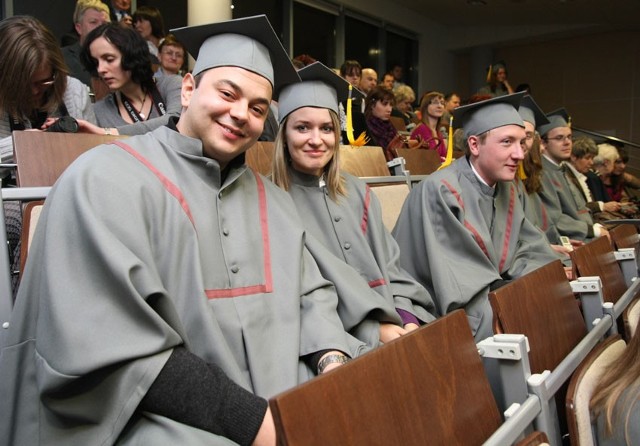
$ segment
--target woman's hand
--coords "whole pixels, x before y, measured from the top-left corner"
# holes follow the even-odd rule
[[[404,329],[408,332],[414,331],[415,330],[419,328],[419,327],[417,324],[413,323],[408,323],[404,325]]]
[[[80,119],[77,119],[78,125],[79,126],[78,133],[82,133],[115,135],[119,135],[118,129],[114,128],[103,128],[96,125],[88,121]]]
[[[407,330],[401,327],[394,324],[388,323],[380,323],[380,342],[386,343],[398,338],[408,332]]]

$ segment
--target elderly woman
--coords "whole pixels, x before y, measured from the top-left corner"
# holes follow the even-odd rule
[[[415,126],[413,120],[415,117],[412,106],[416,99],[414,91],[410,86],[405,85],[401,85],[394,90],[395,106],[392,110],[392,116],[401,117],[406,125],[408,130]]]
[[[109,23],[96,28],[87,36],[83,48],[83,60],[89,69],[100,77],[112,92],[94,105],[98,126],[79,121],[83,132],[103,134],[142,134],[167,124],[170,116],[179,116],[182,108],[181,97],[181,78],[177,76],[164,76],[154,79],[149,52],[146,43],[136,31],[114,23]]]
[[[273,181],[289,193],[295,202],[306,229],[337,257],[356,270],[377,293],[397,311],[402,318],[404,328],[394,324],[391,315],[379,312],[385,316],[380,320],[380,339],[385,342],[404,333],[406,329],[414,329],[421,323],[433,320],[434,307],[429,293],[404,271],[398,264],[398,246],[384,226],[379,203],[364,182],[340,170],[339,158],[338,97],[343,98],[348,94],[348,84],[319,62],[299,70],[303,82],[288,87],[280,94],[279,105],[281,125],[276,141],[273,169]]]
[[[187,67],[186,51],[184,45],[173,36],[173,34],[168,34],[159,46],[159,58],[160,66],[153,76],[156,77],[160,77],[164,75],[182,75],[186,73]]]

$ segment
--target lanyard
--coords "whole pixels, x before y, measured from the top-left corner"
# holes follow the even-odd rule
[[[136,123],[141,122],[145,120],[139,113],[132,105],[130,101],[123,93],[120,94],[122,103],[129,116],[135,124]],[[161,117],[166,114],[166,108],[164,102],[164,100],[160,94],[156,86],[154,85],[151,91],[152,102]],[[114,96],[115,100],[117,104],[117,98]],[[149,119],[151,111],[147,117]]]

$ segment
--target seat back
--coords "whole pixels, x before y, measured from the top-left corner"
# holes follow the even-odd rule
[[[603,294],[605,302],[611,302],[615,303],[619,298],[627,289],[623,273],[617,261],[609,240],[605,237],[600,237],[576,249],[570,253],[571,260],[577,272],[578,276],[599,276],[603,285]]]
[[[611,238],[617,249],[632,248],[637,249],[640,244],[637,231],[635,225],[629,224],[622,224],[613,228],[609,231]]]
[[[29,248],[32,241],[39,218],[44,205],[44,200],[27,202],[23,209],[23,218],[21,238],[20,257],[20,273],[21,275],[25,265]]]
[[[385,227],[390,231],[394,228],[405,200],[409,193],[409,189],[408,184],[404,183],[398,184],[388,184],[378,185],[371,188],[380,202],[382,210],[382,217]]]
[[[480,445],[501,425],[501,419],[464,312],[459,310],[441,318],[342,366],[337,369],[272,398],[270,403],[280,444],[287,445],[369,444],[390,445],[458,444]]]
[[[340,166],[342,170],[358,177],[366,177],[389,176],[389,170],[386,163],[386,159],[383,151],[381,147],[365,146],[360,147],[344,146],[340,146]]]
[[[13,137],[15,161],[17,165],[17,183],[21,187],[52,186],[65,169],[80,155],[88,150],[101,144],[124,138],[124,136],[117,136],[86,134],[38,132],[34,131],[14,131]]]
[[[397,150],[397,156],[405,158],[405,168],[409,171],[411,175],[427,175],[436,171],[441,164],[440,155],[436,150],[413,149],[401,148]]]
[[[401,131],[406,131],[406,125],[404,119],[400,117],[394,116],[390,116],[390,121],[396,130]]]
[[[246,163],[249,167],[263,175],[268,176],[272,173],[272,165],[275,147],[275,143],[273,142],[260,141],[256,143],[246,151],[245,158]]]
[[[595,389],[601,378],[606,367],[618,360],[627,345],[618,334],[606,339],[596,346],[581,363],[574,373],[569,383],[566,400],[566,412],[572,446],[594,446],[591,418],[589,404]]]
[[[550,263],[490,293],[490,302],[493,310],[494,320],[502,329],[503,333],[524,334],[528,338],[530,347],[529,358],[532,373],[540,373],[546,370],[552,371],[569,353],[587,333],[586,326],[560,260]]]

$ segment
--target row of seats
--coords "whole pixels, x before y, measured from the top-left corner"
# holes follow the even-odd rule
[[[624,314],[620,327],[628,337],[640,310],[637,295],[638,283],[631,280],[638,274],[637,255],[638,235],[634,226],[622,225],[610,231],[619,251],[614,252],[606,239],[601,238],[578,249],[571,255],[576,275],[582,278],[569,283],[560,262],[552,263],[492,293],[490,297],[497,335],[476,345],[463,312],[454,312],[335,371],[275,397],[270,402],[283,444],[424,444],[426,437],[430,443],[483,444],[557,444],[565,422],[562,416],[566,390],[569,407],[573,409],[589,400],[579,382],[569,383],[569,377],[586,377],[593,381],[593,373],[576,369],[580,363],[594,364],[616,357],[623,347],[615,320]],[[66,166],[82,152],[113,137],[33,132],[15,132],[14,137],[20,189],[2,189],[3,199],[29,200],[46,196],[48,189],[35,186],[51,186]],[[342,147],[340,153],[344,170],[365,179],[380,198],[388,227],[392,227],[411,185],[419,178],[402,168],[405,174],[391,178],[381,149]],[[273,150],[272,143],[258,143],[247,152],[247,163],[256,170],[269,175]],[[591,434],[589,416],[583,412],[571,412],[566,421],[572,439]],[[11,308],[10,285],[1,285],[0,320],[6,321]],[[0,285],[9,267],[0,254]],[[581,312],[573,293],[581,295]],[[532,423],[538,431],[530,433]]]

